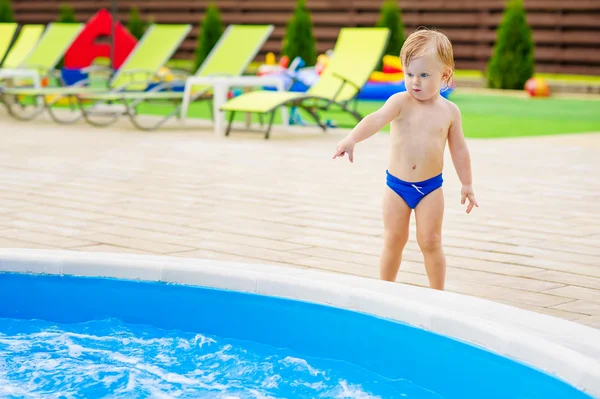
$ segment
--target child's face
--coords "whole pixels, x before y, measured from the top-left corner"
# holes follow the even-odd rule
[[[429,52],[420,57],[414,58],[404,72],[406,88],[410,95],[416,99],[424,101],[430,99],[439,94],[446,72],[443,64],[435,56],[432,52]]]

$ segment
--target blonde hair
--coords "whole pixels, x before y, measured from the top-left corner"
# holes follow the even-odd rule
[[[412,33],[406,40],[400,52],[400,57],[403,69],[407,68],[411,60],[415,58],[423,55],[428,51],[432,49],[438,60],[444,64],[450,71],[447,77],[444,81],[446,87],[450,87],[454,82],[454,70],[455,66],[453,54],[452,44],[446,35],[437,31],[425,28],[421,28]]]

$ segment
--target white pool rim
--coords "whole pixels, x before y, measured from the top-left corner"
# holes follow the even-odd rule
[[[259,264],[148,255],[24,249],[0,249],[0,272],[36,273],[143,280],[185,284],[246,292],[318,303],[370,314],[398,321],[472,344],[546,372],[591,395],[600,398],[600,330],[570,321],[470,296],[343,274],[311,269]]]

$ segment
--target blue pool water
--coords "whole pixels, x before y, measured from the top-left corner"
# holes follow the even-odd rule
[[[109,397],[208,398],[462,398],[590,398],[583,393],[544,373],[464,343],[389,320],[331,307],[252,294],[180,285],[94,278],[0,274],[0,397]]]
[[[158,329],[150,326],[128,325],[114,319],[61,325],[44,321],[30,321],[0,318],[0,397],[11,395],[21,397],[30,394],[93,398],[108,397],[115,398],[148,397],[199,398],[281,398],[288,397],[317,398],[348,397],[355,398],[394,397],[417,398],[441,398],[406,381],[388,381],[382,377],[350,364],[331,360],[302,358],[292,351],[254,343],[178,331]]]

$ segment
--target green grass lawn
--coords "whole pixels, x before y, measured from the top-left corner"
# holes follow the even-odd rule
[[[458,90],[451,94],[450,99],[458,105],[462,113],[465,136],[472,138],[488,138],[532,136],[600,131],[600,101],[562,98],[522,98],[509,96],[462,93]],[[352,128],[356,121],[349,115],[342,112],[325,112],[321,118],[334,120],[339,127]],[[190,106],[188,117],[209,119],[208,103],[197,103]],[[153,104],[145,104],[139,111],[150,114],[161,114],[172,108],[163,105]],[[365,115],[378,109],[383,103],[371,101],[360,101],[358,111]],[[235,120],[244,121],[244,114],[237,114]],[[312,124],[312,120],[307,115],[302,114],[305,121]],[[278,112],[275,119],[276,124],[282,123]],[[389,126],[385,126],[384,131],[389,131]],[[258,120],[255,114],[253,120]]]
[[[562,74],[540,73],[534,73],[534,76],[546,79],[550,83],[577,84],[600,85],[600,76],[588,75]],[[473,78],[481,79],[485,78],[483,72],[478,70],[455,70],[455,76],[457,79],[466,78],[474,79]]]

